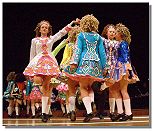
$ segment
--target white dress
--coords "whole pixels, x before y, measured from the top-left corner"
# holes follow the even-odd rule
[[[52,52],[52,47],[55,42],[60,39],[65,35],[67,34],[67,32],[66,28],[64,28],[61,30],[53,36],[48,37],[44,38],[39,37],[35,38],[32,39],[31,43],[30,58],[30,62],[26,68],[25,69],[23,73],[23,74],[27,76],[44,75],[55,77],[58,77],[61,72],[60,72],[57,61],[53,55],[52,56],[51,50]]]

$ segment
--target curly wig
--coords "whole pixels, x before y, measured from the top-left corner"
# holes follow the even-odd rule
[[[75,42],[78,34],[81,32],[81,28],[80,27],[76,25],[77,26],[75,26],[70,30],[68,34],[68,38],[70,39],[70,42]]]
[[[116,23],[116,28],[117,32],[121,33],[122,37],[123,40],[129,43],[127,44],[130,44],[131,40],[131,35],[128,28],[124,25],[121,23],[117,24]]]
[[[109,28],[111,27],[115,28],[116,27],[112,24],[107,24],[104,28],[102,32],[102,36],[107,39],[107,33]]]
[[[90,32],[95,31],[93,32],[98,32],[98,28],[99,22],[92,14],[90,15],[86,15],[83,17],[82,18],[80,22],[80,26],[83,32]]]
[[[42,21],[38,23],[34,31],[36,32],[36,37],[40,37],[41,35],[40,31],[40,27],[44,24],[47,24],[48,25],[48,29],[49,31],[47,35],[49,37],[51,34],[52,36],[52,27],[49,22],[50,21],[43,20]]]

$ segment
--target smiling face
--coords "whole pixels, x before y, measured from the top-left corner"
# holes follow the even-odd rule
[[[110,26],[107,31],[107,35],[108,39],[112,40],[112,38],[113,40],[116,34],[115,29],[113,26],[112,26]]]
[[[47,36],[48,32],[49,32],[49,28],[48,24],[44,22],[40,27],[40,31],[39,31],[41,34],[41,36]]]

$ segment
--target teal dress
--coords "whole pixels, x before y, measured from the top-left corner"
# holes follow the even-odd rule
[[[106,55],[102,38],[101,37],[98,33],[90,32],[91,33],[83,32],[82,32],[78,35],[77,40],[74,52],[70,64],[77,64],[77,69],[73,71],[75,72],[70,72],[70,68],[69,66],[64,70],[66,75],[67,76],[74,80],[78,81],[79,79],[79,77],[85,77],[94,79],[98,81],[100,81],[104,80],[103,71],[106,66]]]

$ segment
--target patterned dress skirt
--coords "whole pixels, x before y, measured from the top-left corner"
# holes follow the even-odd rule
[[[93,81],[98,81],[102,82],[106,80],[105,79],[103,76],[103,71],[101,67],[100,68],[100,63],[96,61],[83,61],[81,65],[80,63],[79,65],[76,70],[75,68],[73,71],[70,70],[70,66],[67,66],[64,70],[64,74],[65,72],[66,76],[73,80],[78,81],[79,81],[79,77],[80,79],[85,78],[89,78],[95,80]]]
[[[31,101],[32,100],[37,100],[35,101],[39,100],[37,101],[41,100],[42,96],[42,94],[38,86],[34,86],[31,92],[29,97]]]
[[[134,67],[129,63],[123,63],[123,64],[119,62],[118,62],[115,67],[112,77],[113,81],[114,79],[116,83],[117,82],[121,80],[123,78],[128,81],[129,84],[132,84],[138,82],[136,81],[140,81],[138,77],[137,73]]]
[[[55,77],[58,77],[61,73],[59,69],[58,64],[54,56],[51,55],[53,54],[47,53],[40,53],[32,59],[28,65],[23,73],[24,75],[28,76],[43,75]]]

